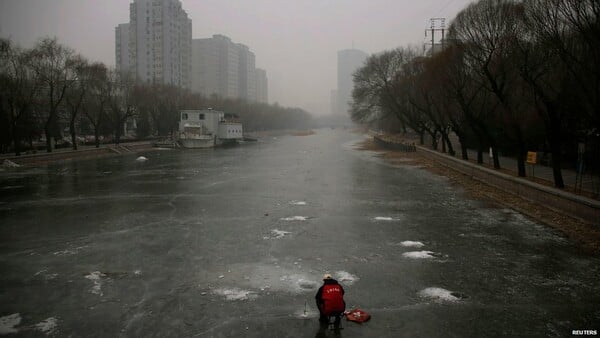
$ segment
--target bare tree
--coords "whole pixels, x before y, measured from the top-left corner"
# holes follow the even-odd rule
[[[95,63],[90,66],[90,74],[87,91],[88,93],[87,106],[83,113],[94,130],[94,141],[97,149],[100,145],[100,131],[106,120],[107,113],[111,92],[111,86],[109,82],[108,71],[105,65],[100,63]]]
[[[78,148],[76,124],[81,109],[85,109],[85,105],[90,84],[90,80],[93,75],[94,70],[94,66],[91,66],[87,60],[81,56],[75,56],[74,59],[73,64],[77,76],[75,85],[69,88],[65,96],[65,101],[69,117],[69,129],[71,137],[72,147],[76,151]]]
[[[128,119],[132,118],[136,115],[137,111],[134,100],[134,91],[135,81],[126,73],[120,73],[113,69],[108,71],[108,83],[109,95],[108,102],[110,119],[112,123],[115,136],[115,143],[119,144],[121,137],[123,133],[125,124]]]
[[[44,126],[44,130],[46,137],[46,146],[47,152],[52,152],[52,147],[51,138],[59,135],[53,135],[51,129],[57,122],[59,108],[65,96],[67,89],[74,84],[77,77],[75,69],[76,61],[73,50],[58,43],[56,39],[45,38],[40,40],[32,51],[32,66],[42,86],[42,103],[39,109],[47,113],[47,117]]]
[[[14,45],[8,40],[0,40],[0,83],[2,103],[6,108],[9,126],[13,142],[15,153],[17,156],[21,154],[21,143],[22,137],[21,132],[23,123],[25,123],[32,111],[35,99],[40,90],[38,79],[35,73],[31,67],[32,56],[31,52],[22,50]]]
[[[458,14],[450,28],[450,38],[459,44],[463,45],[468,64],[476,75],[473,80],[481,83],[485,89],[493,93],[500,103],[499,119],[504,121],[514,136],[517,146],[518,176],[526,176],[525,167],[526,141],[521,121],[522,113],[518,106],[519,100],[513,96],[519,92],[514,90],[518,85],[518,70],[515,66],[514,45],[518,37],[520,17],[523,11],[522,6],[514,1],[508,0],[482,0],[470,5]],[[494,167],[499,169],[499,161],[494,157]]]
[[[385,51],[379,54],[373,55],[366,60],[365,65],[357,70],[353,76],[354,80],[353,99],[351,116],[354,121],[371,121],[385,118],[391,115],[396,117],[403,127],[409,126],[422,135],[423,131],[421,120],[412,119],[410,112],[411,108],[400,94],[405,90],[404,84],[406,67],[418,53],[408,48],[399,48],[394,50]]]

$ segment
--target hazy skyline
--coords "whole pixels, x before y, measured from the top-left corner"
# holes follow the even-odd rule
[[[431,17],[445,17],[447,26],[458,12],[469,4],[472,0],[359,0],[255,0],[251,1],[233,0],[181,0],[184,9],[192,20],[193,38],[210,37],[214,34],[224,34],[235,42],[247,45],[256,55],[256,67],[266,69],[269,82],[269,103],[277,102],[281,105],[299,107],[316,114],[325,114],[330,112],[330,91],[337,87],[337,51],[354,47],[370,54],[400,46],[421,45],[425,39],[424,32]],[[72,48],[92,61],[100,61],[113,67],[115,63],[115,28],[118,24],[129,22],[129,0],[0,0],[0,36],[11,39],[23,47],[29,48],[42,36],[56,36],[60,42]]]

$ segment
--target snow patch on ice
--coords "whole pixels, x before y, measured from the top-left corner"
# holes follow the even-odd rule
[[[372,219],[375,221],[383,221],[387,222],[394,221],[399,221],[399,219],[398,218],[383,216],[377,216]]]
[[[19,330],[14,327],[18,325],[19,325],[21,321],[21,317],[19,313],[14,313],[16,314],[7,315],[9,316],[0,317],[0,334],[4,335],[6,334],[15,333]]]
[[[237,288],[220,288],[213,291],[214,294],[225,297],[226,301],[239,301],[253,299],[257,298],[257,295],[253,292],[248,290],[244,290]]]
[[[460,298],[453,295],[453,292],[442,288],[434,287],[430,287],[420,291],[419,294],[422,297],[431,299],[439,301],[447,301],[454,302],[460,300]]]
[[[290,275],[284,275],[279,278],[280,282],[283,282],[281,286],[283,289],[283,285],[292,286],[292,289],[288,291],[297,292],[302,292],[312,290],[316,290],[320,284],[316,281],[310,279],[305,276],[297,274],[292,274]]]
[[[143,156],[138,156],[140,157],[136,158],[136,161],[139,162],[144,162],[148,160],[149,159]]]
[[[308,220],[308,217],[302,216],[292,216],[290,217],[285,217],[280,219],[280,220],[285,221],[304,221]]]
[[[78,253],[83,249],[87,247],[88,246],[82,246],[71,249],[67,249],[60,251],[54,252],[53,254],[57,256],[72,255],[74,255]]]
[[[57,327],[57,319],[54,317],[50,317],[34,325],[35,329],[41,331],[47,335],[54,333]]]
[[[299,201],[293,200],[289,202],[289,204],[294,205],[306,205],[308,204],[304,201]]]
[[[357,276],[345,271],[338,271],[336,272],[335,272],[334,276],[338,281],[343,283],[347,285],[351,285],[352,284],[359,279]]]
[[[417,259],[428,259],[435,258],[434,253],[435,252],[429,251],[414,251],[410,252],[406,252],[401,255],[406,258]]]
[[[5,159],[2,164],[3,167],[13,168],[17,168],[22,166],[10,160],[6,159]]]
[[[276,229],[272,229],[274,230],[271,230],[272,236],[271,238],[275,238],[277,239],[282,238],[287,235],[291,234],[291,232]]]
[[[400,243],[401,246],[406,247],[414,247],[419,248],[424,246],[424,244],[422,242],[418,241],[404,241]]]
[[[95,271],[85,276],[85,278],[91,280],[94,284],[94,285],[91,290],[92,294],[97,294],[103,297],[103,293],[101,289],[102,285],[102,278],[107,276],[105,275],[107,274],[102,273],[99,271]]]

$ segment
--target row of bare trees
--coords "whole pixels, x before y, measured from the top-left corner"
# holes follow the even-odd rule
[[[175,86],[160,84],[140,84],[128,75],[119,73],[101,63],[89,61],[71,49],[59,43],[56,39],[43,38],[32,49],[21,49],[9,40],[0,39],[0,152],[13,151],[19,156],[24,147],[33,148],[34,141],[45,138],[47,151],[51,152],[53,148],[52,139],[62,139],[64,129],[68,129],[72,148],[77,150],[79,134],[93,134],[96,147],[100,145],[101,136],[111,136],[117,144],[123,136],[125,123],[133,119],[137,121],[136,138],[154,136],[165,137],[173,135],[179,121],[179,110],[184,109],[197,109],[209,107],[240,115],[247,130],[258,129],[302,128],[309,125],[311,118],[304,110],[232,99],[223,99],[215,96],[207,97]]]
[[[460,139],[462,159],[468,159],[467,147],[478,149],[478,162],[483,163],[483,149],[492,148],[494,168],[501,168],[497,154],[501,151],[517,157],[519,176],[526,176],[525,158],[528,150],[545,151],[551,155],[555,187],[564,188],[561,170],[563,155],[577,156],[577,143],[598,139],[600,130],[600,2],[593,0],[481,0],[463,9],[453,21],[442,51],[424,58],[414,49],[404,47],[372,55],[354,75],[355,87],[353,93],[352,118],[359,122],[390,125],[402,130],[411,129],[421,136],[430,135],[436,150],[440,139],[444,149],[454,156],[454,148],[449,136],[452,132]]]

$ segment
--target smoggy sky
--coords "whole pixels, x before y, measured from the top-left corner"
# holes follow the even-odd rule
[[[429,26],[429,17],[445,17],[447,26],[457,13],[472,0],[181,0],[184,8],[192,20],[193,38],[203,38],[218,34],[229,36],[234,42],[246,44],[256,55],[256,66],[267,70],[269,82],[269,101],[283,105],[300,107],[317,114],[330,113],[330,90],[337,88],[337,51],[353,47],[371,53],[406,45],[422,45],[425,40],[424,30]],[[23,47],[31,47],[39,37],[56,36],[60,42],[71,47],[93,61],[101,61],[109,65],[115,65],[115,52],[114,29],[117,24],[129,22],[129,0],[0,0],[0,36],[10,38]]]

